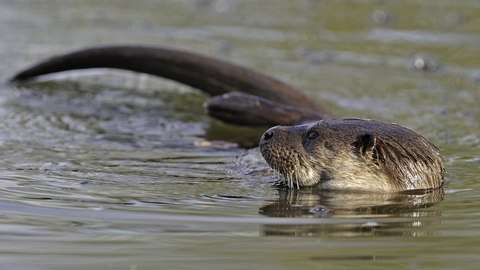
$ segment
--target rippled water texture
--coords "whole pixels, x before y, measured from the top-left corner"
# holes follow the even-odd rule
[[[479,132],[480,110],[480,4],[476,1],[225,1],[221,0],[171,1],[70,1],[58,0],[32,1],[0,1],[0,269],[427,269],[477,269],[480,251],[480,176]],[[426,195],[370,194],[304,190],[293,192],[279,189],[270,183],[278,177],[267,169],[257,150],[197,145],[206,140],[237,142],[247,138],[259,138],[264,130],[228,126],[204,115],[202,105],[208,97],[196,90],[170,81],[125,71],[101,70],[67,72],[20,84],[8,84],[8,78],[21,69],[53,55],[81,48],[112,43],[145,44],[185,49],[243,65],[270,74],[303,90],[339,117],[360,117],[398,123],[416,130],[435,143],[444,155],[448,181],[444,190]]]

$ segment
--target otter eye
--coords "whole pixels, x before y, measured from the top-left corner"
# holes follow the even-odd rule
[[[319,135],[317,131],[309,131],[307,134],[307,140],[311,141],[312,140],[316,139],[318,136]]]

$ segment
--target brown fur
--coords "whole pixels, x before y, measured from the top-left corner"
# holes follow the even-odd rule
[[[279,171],[285,183],[290,187],[317,186],[327,189],[341,189],[387,191],[402,191],[437,188],[443,184],[444,169],[442,165],[442,159],[437,148],[422,136],[409,129],[393,124],[384,123],[371,120],[347,119],[343,120],[326,120],[313,124],[285,127],[273,127],[265,133],[261,142],[261,152],[271,167]],[[154,75],[174,80],[202,90],[214,97],[204,105],[208,114],[230,123],[255,126],[270,125],[293,125],[310,121],[314,119],[327,119],[331,117],[328,111],[297,89],[273,78],[250,69],[208,57],[173,49],[138,46],[108,46],[87,49],[51,58],[15,75],[11,81],[22,80],[46,74],[68,70],[103,67],[125,69]]]
[[[261,152],[268,164],[282,175],[284,183],[291,187],[315,186],[327,189],[349,189],[371,191],[394,192],[433,189],[442,186],[444,181],[444,168],[442,164],[442,158],[437,148],[425,138],[412,130],[398,125],[369,120],[357,119],[345,119],[341,120],[326,120],[311,124],[292,126],[280,126],[274,127],[265,132],[260,143]]]

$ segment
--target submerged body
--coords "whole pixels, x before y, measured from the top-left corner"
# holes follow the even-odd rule
[[[444,169],[439,151],[434,145],[421,135],[411,130],[401,126],[372,120],[356,119],[345,119],[341,120],[323,120],[316,123],[293,126],[277,126],[266,131],[260,142],[260,150],[267,163],[281,174],[285,184],[292,188],[307,187],[317,187],[325,189],[336,189],[392,192],[435,189],[442,186],[444,182]]]
[[[51,58],[15,75],[11,81],[23,80],[46,74],[75,69],[100,68],[117,68],[150,74],[174,80],[202,90],[214,97],[204,104],[208,114],[229,123],[254,126],[291,125],[274,127],[265,132],[260,142],[260,150],[267,163],[281,174],[285,183],[291,188],[310,187],[388,192],[435,189],[442,186],[444,182],[444,170],[440,153],[434,145],[422,136],[409,129],[396,125],[370,120],[353,119],[337,120],[322,120],[332,118],[324,108],[297,89],[269,76],[250,69],[196,54],[172,49],[140,46],[107,46],[87,49]],[[317,120],[321,120],[313,124],[296,125]]]

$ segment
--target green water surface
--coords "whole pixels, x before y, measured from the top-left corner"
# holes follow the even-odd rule
[[[0,0],[0,269],[477,269],[480,262],[480,132],[480,4],[476,1],[322,1],[184,0],[140,1]],[[362,117],[397,123],[414,129],[436,144],[445,158],[447,185],[441,194],[405,197],[388,194],[325,193],[308,190],[289,192],[277,189],[269,182],[277,176],[264,169],[255,149],[197,147],[195,143],[207,140],[235,141],[244,136],[259,137],[265,129],[250,129],[228,126],[210,118],[203,113],[202,104],[208,97],[199,91],[170,81],[125,71],[101,70],[67,72],[20,84],[10,84],[7,79],[20,70],[47,57],[81,48],[107,44],[142,44],[180,48],[243,65],[274,76],[303,90],[338,117]],[[316,214],[308,211],[319,205],[323,206]]]

